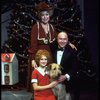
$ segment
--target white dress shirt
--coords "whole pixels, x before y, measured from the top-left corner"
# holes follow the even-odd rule
[[[57,51],[57,64],[60,64],[61,62],[62,56],[64,51]]]
[[[57,51],[57,64],[59,64],[60,65],[63,54],[64,50],[62,51]],[[67,74],[65,74],[66,77],[68,81],[70,80],[70,76]]]

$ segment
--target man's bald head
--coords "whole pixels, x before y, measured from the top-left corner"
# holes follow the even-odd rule
[[[68,34],[65,32],[60,32],[59,34],[58,32],[57,39],[57,40],[59,47],[64,48],[68,42]]]

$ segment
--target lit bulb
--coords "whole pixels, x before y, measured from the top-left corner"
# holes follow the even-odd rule
[[[24,15],[26,13],[23,12],[22,14]]]
[[[89,72],[91,72],[90,68],[88,71]]]
[[[73,11],[73,8],[71,8],[71,11]]]
[[[73,22],[73,19],[72,19],[69,21]]]
[[[22,47],[22,45],[19,46]]]

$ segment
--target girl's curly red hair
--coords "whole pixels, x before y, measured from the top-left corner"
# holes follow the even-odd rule
[[[42,56],[46,56],[49,64],[50,60],[51,62],[51,57],[49,52],[48,51],[44,49],[39,49],[41,50],[38,50],[35,56],[35,60],[38,66],[39,66],[39,62]]]

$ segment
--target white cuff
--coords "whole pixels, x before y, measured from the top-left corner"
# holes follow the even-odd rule
[[[66,77],[68,81],[70,80],[70,76],[67,74],[65,74]]]
[[[37,83],[37,79],[33,79],[32,78],[31,83]]]

